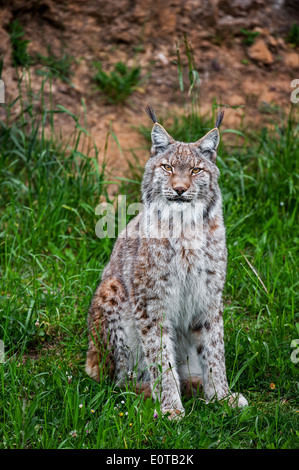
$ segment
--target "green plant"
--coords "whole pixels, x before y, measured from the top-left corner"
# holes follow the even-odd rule
[[[299,46],[299,26],[297,23],[293,23],[292,27],[287,36],[287,42],[297,47]]]
[[[198,93],[200,82],[199,73],[198,73],[194,59],[193,51],[189,43],[186,35],[184,35],[184,41],[183,41],[187,58],[188,64],[188,76],[189,84],[188,95],[192,97],[192,104],[196,96],[197,91]],[[180,90],[182,94],[185,88],[184,79],[183,66],[181,56],[180,48],[180,44],[176,43],[177,66]]]
[[[248,65],[249,64],[249,60],[245,58],[244,57],[241,61],[242,64],[244,65]]]
[[[12,57],[14,66],[21,66],[25,67],[30,65],[33,61],[30,55],[27,50],[28,45],[30,41],[23,38],[25,33],[23,28],[20,24],[18,20],[16,20],[9,25],[9,29],[11,45],[12,49]]]
[[[247,46],[254,44],[255,38],[261,34],[257,31],[251,31],[241,28],[241,30],[240,30],[243,36],[244,36],[242,42]]]
[[[110,72],[104,72],[101,61],[92,63],[98,72],[94,76],[94,80],[98,89],[102,92],[106,99],[111,103],[122,103],[136,90],[140,81],[141,68],[139,66],[130,68],[122,62],[115,63],[114,69]]]
[[[270,103],[263,101],[259,104],[258,108],[259,112],[263,114],[276,114],[281,110],[280,106],[273,103]]]
[[[48,49],[48,55],[44,56],[38,52],[36,55],[36,61],[45,67],[46,71],[49,71],[52,76],[57,77],[63,81],[70,82],[70,77],[72,73],[71,70],[71,66],[74,60],[74,56],[70,55],[66,53],[60,56],[60,57],[53,53],[50,44],[47,49]],[[42,73],[39,70],[38,73]]]

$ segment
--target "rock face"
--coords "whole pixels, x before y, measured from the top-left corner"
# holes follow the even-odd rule
[[[293,19],[295,0],[274,0],[270,3],[266,0],[158,0],[151,2],[147,0],[90,0],[86,2],[79,0],[67,0],[63,2],[59,0],[4,0],[3,3],[15,18],[20,17],[43,20],[60,30],[69,28],[75,21],[80,22],[82,17],[90,16],[101,26],[100,36],[102,40],[107,42],[133,43],[142,38],[150,38],[154,41],[170,35],[177,37],[187,32],[192,39],[208,30],[210,34],[224,34],[239,33],[241,28],[251,29],[256,26],[273,28],[273,24],[282,28]]]
[[[144,112],[145,103],[151,103],[160,115],[182,112],[182,99],[189,102],[191,93],[189,68],[191,61],[186,52],[186,40],[191,50],[192,63],[198,79],[196,89],[201,114],[211,115],[213,101],[226,106],[225,126],[237,129],[244,120],[257,127],[261,121],[265,124],[265,116],[261,109],[270,112],[275,109],[275,104],[287,108],[290,103],[290,84],[298,70],[298,51],[286,42],[287,35],[298,14],[298,0],[177,0],[88,0],[3,0],[0,11],[0,58],[3,62],[2,78],[5,83],[5,99],[9,102],[14,102],[19,93],[18,77],[12,63],[12,51],[10,45],[9,24],[17,19],[24,29],[24,39],[29,40],[28,51],[32,56],[37,53],[47,56],[49,44],[54,55],[60,57],[66,53],[74,57],[71,67],[71,84],[62,83],[59,78],[54,78],[52,84],[53,105],[61,104],[76,115],[85,113],[81,104],[84,99],[87,111],[87,127],[98,148],[102,148],[111,124],[126,158],[132,158],[131,147],[142,148],[144,142],[138,131],[131,130],[137,124],[148,126],[148,119]],[[141,67],[143,80],[133,93],[124,107],[109,105],[99,91],[95,89],[93,64],[96,60],[102,63],[105,71],[111,71],[117,62],[124,62],[130,67],[137,64]],[[120,175],[122,166],[127,167],[115,142],[109,141],[109,168],[113,167],[114,161]],[[73,131],[74,121],[59,113],[54,118],[63,135],[70,135]],[[37,96],[41,86],[41,64],[37,62],[31,69],[31,83]],[[251,47],[244,43],[244,34],[240,29],[259,33]],[[178,83],[178,50],[180,53],[182,82]],[[20,102],[16,101],[12,111],[17,115]],[[135,150],[141,162],[145,152]],[[0,106],[0,120],[4,115],[4,108]],[[49,98],[49,93],[44,86],[45,100]],[[21,86],[27,87],[24,79]]]
[[[247,52],[249,57],[253,60],[267,65],[271,64],[275,61],[274,60],[273,56],[264,40],[262,39],[257,39],[255,43],[251,46],[249,47]]]
[[[293,69],[298,69],[299,67],[299,53],[295,52],[288,52],[285,56],[285,65]]]

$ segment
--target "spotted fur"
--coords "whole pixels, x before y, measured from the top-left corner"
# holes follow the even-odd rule
[[[153,110],[148,110],[153,120],[151,157],[146,164],[142,186],[143,210],[128,225],[116,241],[110,260],[103,273],[102,280],[95,293],[88,315],[89,341],[85,371],[98,382],[106,372],[120,385],[133,380],[136,390],[160,400],[162,412],[169,412],[172,418],[184,413],[181,397],[181,393],[193,394],[202,385],[206,401],[227,399],[232,406],[243,406],[248,403],[243,396],[233,394],[229,389],[226,376],[223,331],[223,308],[222,295],[226,274],[227,254],[221,195],[218,183],[219,171],[215,163],[219,136],[218,128],[224,115],[217,120],[218,125],[195,143],[176,142],[157,121]]]

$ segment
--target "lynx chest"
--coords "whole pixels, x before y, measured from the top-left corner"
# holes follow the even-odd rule
[[[209,261],[203,246],[191,249],[179,241],[174,247],[176,252],[169,265],[169,295],[167,299],[167,310],[166,314],[174,327],[179,327],[188,328],[194,318],[202,315],[210,301],[211,297],[211,292],[208,287],[209,275]]]

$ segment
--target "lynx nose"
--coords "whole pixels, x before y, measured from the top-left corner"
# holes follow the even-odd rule
[[[184,193],[187,189],[183,187],[177,187],[173,188],[179,196]]]

